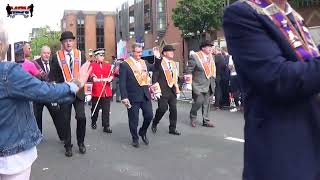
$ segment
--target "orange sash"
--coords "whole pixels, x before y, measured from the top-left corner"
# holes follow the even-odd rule
[[[57,53],[57,55],[58,61],[64,77],[65,81],[68,82],[74,79],[78,78],[79,74],[79,70],[81,65],[81,59],[80,55],[81,53],[79,50],[75,49],[73,49],[74,54],[73,67],[73,73],[72,75],[68,64],[66,61],[65,55],[63,50],[59,50]]]
[[[178,84],[176,63],[174,61],[170,60],[166,59],[168,58],[163,57],[163,59],[161,63],[162,68],[164,72],[168,86],[171,88],[174,86],[176,87],[176,93],[178,93],[180,92]],[[169,61],[171,65],[171,67],[172,69],[170,70],[166,62],[167,61]]]
[[[213,76],[214,78],[216,75],[216,69],[215,64],[213,60],[212,56],[209,56],[209,60],[207,61],[206,62],[202,52],[200,51],[196,53],[195,54],[199,60],[201,65],[204,70],[205,74],[207,78],[208,79]]]
[[[130,58],[126,60],[126,61],[132,70],[137,81],[140,86],[146,86],[150,84],[150,78],[148,72],[147,67],[144,61],[140,59],[139,62],[141,65],[141,70],[136,66],[134,61],[136,61],[137,60],[133,60],[130,56]]]

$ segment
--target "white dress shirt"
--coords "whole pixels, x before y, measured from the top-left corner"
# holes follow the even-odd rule
[[[69,52],[65,51],[64,52],[65,56],[67,64],[68,64],[68,67],[70,67],[70,59]],[[72,49],[70,52],[70,53],[72,57],[72,58],[74,62],[74,53]]]
[[[136,59],[132,58],[132,59],[136,66],[139,71],[143,70],[142,69],[142,67],[139,60],[138,62]]]
[[[45,73],[49,73],[50,71],[50,66],[49,61],[41,60],[42,63],[45,71],[46,70],[48,71]],[[47,67],[45,63],[47,62]]]

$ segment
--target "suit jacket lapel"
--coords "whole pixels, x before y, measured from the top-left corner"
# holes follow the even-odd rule
[[[272,22],[270,18],[265,15],[259,14],[258,14],[263,22],[263,23],[269,30],[270,31],[265,33],[268,33],[273,34],[274,40],[280,47],[285,53],[282,55],[293,61],[298,61],[299,59],[299,58],[295,52],[294,49],[291,48],[291,45],[286,38],[282,33],[280,29]]]
[[[37,59],[36,61],[44,72],[45,72],[44,66],[42,62],[41,58]]]

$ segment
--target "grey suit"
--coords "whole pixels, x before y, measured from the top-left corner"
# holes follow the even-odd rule
[[[202,111],[203,121],[204,123],[208,121],[209,121],[208,115],[209,113],[209,100],[211,95],[214,94],[215,84],[215,77],[213,76],[209,78],[206,77],[204,70],[201,64],[201,62],[199,58],[196,54],[192,54],[190,59],[189,59],[187,68],[186,69],[186,73],[188,74],[192,74],[192,96],[194,101],[190,112],[190,118],[194,120],[195,120],[197,116],[197,112],[202,106]]]

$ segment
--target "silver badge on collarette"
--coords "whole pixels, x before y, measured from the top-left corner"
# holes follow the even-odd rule
[[[288,21],[285,19],[281,21],[282,26],[285,28],[289,27],[288,26]]]
[[[289,30],[287,31],[289,38],[289,39],[293,45],[295,49],[296,48],[302,46],[302,44],[297,36],[295,35],[294,34],[291,30]]]

